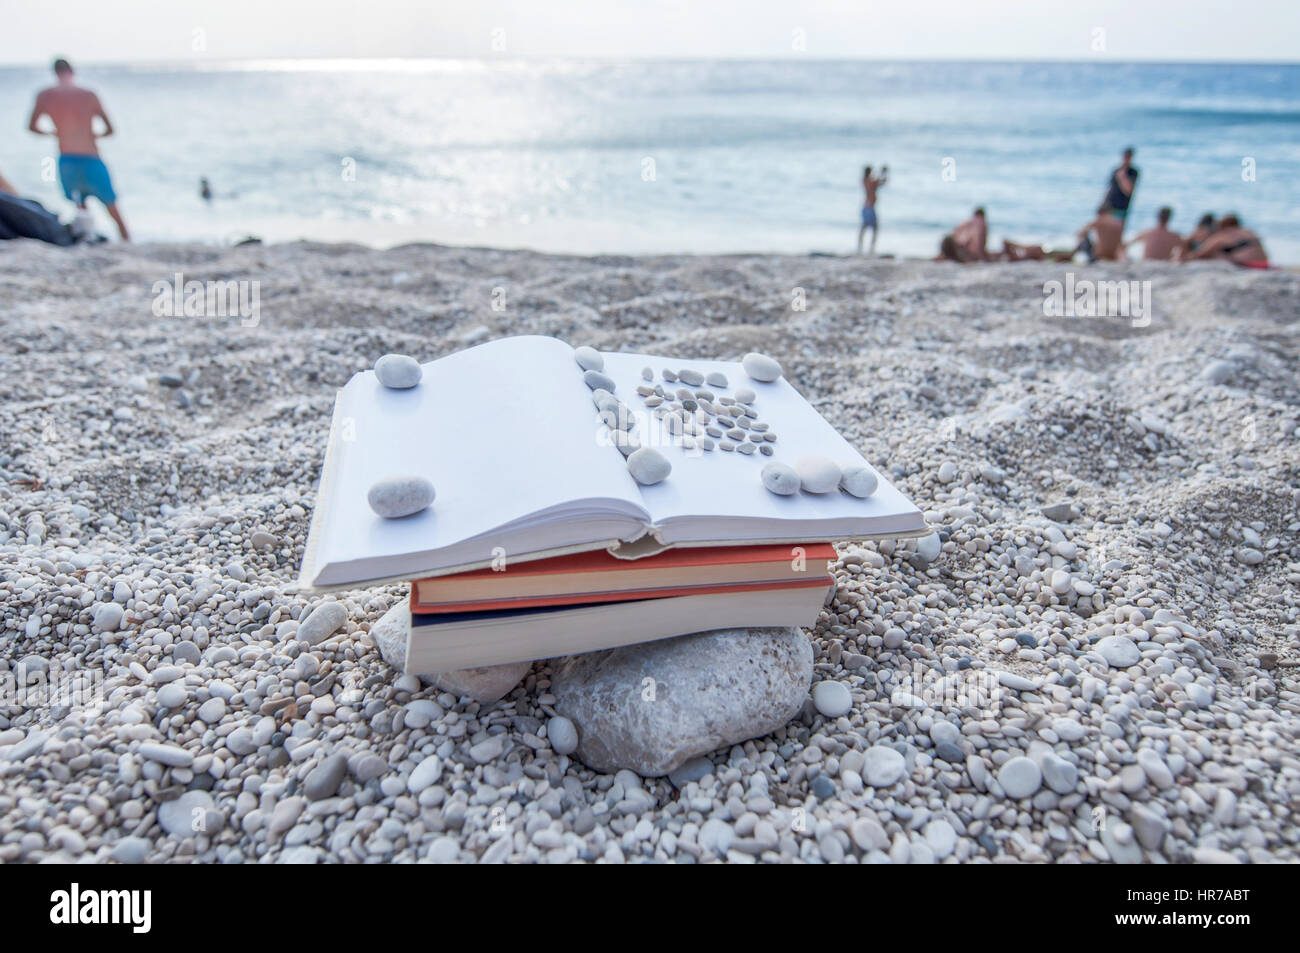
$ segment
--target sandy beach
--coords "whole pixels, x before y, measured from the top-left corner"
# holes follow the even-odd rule
[[[0,670],[8,694],[37,673],[102,672],[102,707],[0,703],[0,860],[297,861],[535,860],[1184,861],[1296,861],[1300,839],[1292,814],[1300,792],[1300,453],[1300,274],[1240,271],[1226,264],[986,265],[778,256],[567,257],[422,245],[379,251],[348,245],[53,247],[10,241],[0,252],[0,606]],[[839,589],[814,632],[815,679],[844,682],[855,703],[847,716],[825,718],[810,700],[788,728],[722,752],[673,780],[600,775],[553,751],[543,729],[555,705],[544,661],[503,701],[483,707],[394,674],[367,631],[406,591],[398,585],[346,593],[347,624],[317,646],[292,637],[317,597],[293,592],[336,389],[387,351],[429,360],[482,340],[525,332],[598,347],[730,359],[755,349],[779,357],[792,384],[928,514],[933,542],[840,546]],[[167,316],[156,303],[179,272],[185,280],[255,282],[256,315]],[[1049,318],[1045,288],[1068,282],[1134,281],[1147,313]],[[926,678],[985,671],[1006,690],[996,720],[925,696]],[[343,751],[350,771],[323,799],[303,793],[313,769]],[[1023,800],[1010,795],[1019,783],[1017,759],[1035,762],[1042,779]],[[897,784],[878,777],[882,748],[900,754],[906,770]],[[436,752],[440,776],[415,793],[411,772]]]

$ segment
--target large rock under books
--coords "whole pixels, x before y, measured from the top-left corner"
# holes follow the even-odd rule
[[[795,627],[719,630],[569,657],[555,662],[551,691],[556,698],[555,709],[575,723],[580,737],[576,756],[589,767],[606,773],[626,768],[644,777],[664,776],[693,757],[772,732],[796,717],[809,693],[814,659],[808,637]]]
[[[532,662],[518,662],[501,665],[444,672],[416,673],[423,681],[458,696],[468,697],[483,704],[496,702],[507,694],[525,677],[532,666]],[[396,604],[377,622],[371,627],[370,633],[385,661],[400,672],[405,672],[407,639],[411,624],[409,605],[404,601]]]

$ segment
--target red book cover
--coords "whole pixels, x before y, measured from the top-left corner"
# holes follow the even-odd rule
[[[639,600],[684,595],[755,592],[777,589],[813,587],[826,587],[833,579],[827,573],[816,573],[805,579],[758,583],[616,591],[606,593],[580,594],[487,601],[428,604],[415,603],[414,591],[411,597],[411,613],[416,614],[434,614],[476,612],[543,607],[570,604],[584,604]]]
[[[618,559],[603,550],[523,563],[498,572],[489,568],[412,582],[410,604],[413,613],[442,613],[535,607],[579,603],[621,601],[697,593],[754,591],[785,586],[827,585],[825,564],[837,557],[833,546],[825,543],[812,543],[801,546],[769,545],[673,549],[634,561]],[[787,570],[780,578],[742,579],[696,585],[679,583],[680,573],[670,578],[667,585],[655,586],[655,577],[659,572],[703,567],[790,564],[797,556],[808,564],[807,579]],[[465,598],[421,602],[419,592],[421,582],[433,583],[443,591],[467,590]],[[502,584],[492,588],[508,590],[513,582],[527,590],[515,596],[476,598],[474,582]],[[609,573],[635,574],[636,584],[602,587],[596,580],[596,574]],[[557,592],[545,592],[546,576],[569,576],[568,588]],[[572,577],[592,574],[593,584],[574,586]]]

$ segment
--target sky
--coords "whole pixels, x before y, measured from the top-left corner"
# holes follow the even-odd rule
[[[1059,59],[1296,61],[1300,31],[1300,0],[1078,0],[628,0],[118,0],[61,0],[56,4],[0,0],[0,64],[44,63],[57,54],[82,62],[176,61],[196,59],[482,57],[501,56],[627,58],[778,58],[798,56],[864,59]]]

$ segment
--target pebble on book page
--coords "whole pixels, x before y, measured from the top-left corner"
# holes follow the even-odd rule
[[[665,456],[657,450],[647,447],[643,447],[628,455],[627,462],[629,471],[635,480],[642,485],[653,485],[661,482],[668,477],[672,469],[671,464]]]
[[[418,385],[422,376],[422,369],[418,361],[407,355],[389,353],[379,358],[374,367],[375,372],[381,384],[391,389],[408,389]]]
[[[840,485],[843,490],[853,496],[864,499],[870,497],[878,487],[878,479],[875,473],[867,467],[858,465],[845,468],[841,478]]]
[[[765,382],[773,382],[782,377],[783,373],[781,366],[776,360],[766,355],[751,352],[742,357],[742,366],[748,376],[756,381]]]
[[[417,475],[395,475],[374,482],[368,493],[368,502],[375,513],[384,518],[396,519],[413,515],[426,509],[433,501],[436,495],[434,486],[428,479]]]
[[[584,380],[589,387],[594,390],[599,389],[604,389],[612,394],[616,388],[615,382],[611,378],[599,371],[589,369],[584,372]]]
[[[596,349],[589,346],[584,345],[575,349],[574,354],[576,362],[584,370],[604,371],[604,358]]]
[[[797,472],[787,464],[775,461],[765,465],[761,472],[761,480],[766,489],[775,494],[788,496],[798,493],[801,487],[801,480]]]
[[[795,469],[800,478],[804,490],[811,493],[827,493],[839,487],[842,476],[841,468],[827,457],[813,455],[802,457],[795,462]]]
[[[729,388],[728,378],[718,371],[706,373],[692,368],[662,369],[660,376],[664,384],[655,384],[655,370],[647,366],[641,370],[642,383],[634,388],[654,421],[658,421],[669,444],[689,453],[711,452],[715,449],[747,456],[774,457],[777,436],[766,422],[759,420],[755,405],[759,395],[750,387],[737,387],[732,397],[704,388],[704,384],[719,391]],[[605,360],[598,350],[586,345],[575,349],[575,361],[581,369],[609,441],[625,456],[631,474],[641,485],[653,485],[666,479],[673,468],[665,455],[631,433],[636,424],[634,413],[613,394],[615,383],[604,371]],[[823,495],[838,489],[862,500],[871,496],[878,486],[878,476],[869,468],[853,463],[844,468],[823,457],[807,457],[792,466],[774,460],[765,464],[759,478],[767,490],[779,495],[794,495],[801,491]],[[784,376],[779,362],[769,356],[750,352],[741,362],[746,374],[755,381],[772,382]],[[653,444],[654,432],[645,436]]]

